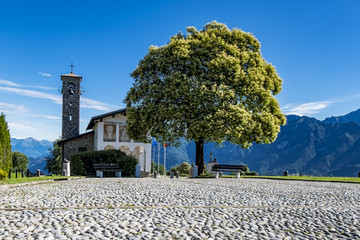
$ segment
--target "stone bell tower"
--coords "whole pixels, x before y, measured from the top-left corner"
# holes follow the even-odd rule
[[[80,135],[79,134],[80,107],[80,99],[81,91],[80,84],[82,80],[82,77],[77,75],[73,73],[71,68],[71,72],[69,74],[61,75],[62,84],[62,88],[61,92],[63,96],[62,101],[62,139],[66,139]]]

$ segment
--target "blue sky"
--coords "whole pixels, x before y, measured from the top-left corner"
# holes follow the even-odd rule
[[[266,60],[274,65],[283,80],[283,89],[277,98],[284,113],[310,116],[321,119],[331,116],[342,115],[360,108],[360,0],[318,0],[210,1],[59,1],[35,1],[0,1],[0,112],[5,112],[12,137],[21,138],[32,137],[39,139],[56,140],[61,134],[61,95],[57,92],[61,84],[60,75],[70,73],[70,62],[75,64],[74,73],[83,76],[82,86],[86,89],[81,98],[81,121],[80,132],[84,132],[89,121],[92,116],[125,107],[123,100],[132,84],[130,74],[151,45],[164,45],[174,35],[180,31],[184,33],[187,26],[194,26],[200,30],[205,24],[214,20],[224,23],[230,28],[238,28],[251,33],[260,41],[262,54]]]

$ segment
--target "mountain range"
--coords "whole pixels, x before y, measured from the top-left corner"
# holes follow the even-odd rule
[[[327,123],[345,123],[349,122],[360,123],[360,109],[357,110],[343,116],[335,117],[331,117],[327,118],[322,122]]]
[[[225,141],[220,148],[213,143],[207,143],[204,147],[204,153],[205,163],[209,162],[211,152],[220,164],[247,164],[251,171],[255,171],[262,175],[282,175],[285,170],[292,174],[300,174],[316,176],[357,176],[360,171],[360,109],[343,116],[326,118],[322,121],[305,116],[287,115],[287,121],[286,125],[282,126],[277,138],[272,144],[254,144],[248,149],[243,149],[238,146]],[[39,141],[32,138],[22,139],[16,139],[12,138],[12,147],[13,151],[20,151],[29,157],[29,167],[32,172],[39,168],[43,170],[45,166],[44,158],[50,153],[48,149],[52,147],[52,142],[44,140]],[[167,169],[185,162],[195,163],[195,143],[182,139],[180,147],[176,148],[172,147],[166,147],[166,165]],[[157,163],[158,157],[158,153],[157,148],[154,148],[154,158]],[[160,163],[163,164],[163,151],[161,147],[160,156]]]
[[[292,174],[300,174],[316,176],[349,176],[356,177],[360,171],[360,109],[343,116],[327,118],[322,121],[312,118],[304,116],[288,115],[286,125],[282,126],[277,138],[272,144],[254,144],[248,149],[243,149],[226,141],[220,149],[213,143],[209,143],[204,146],[204,153],[205,163],[209,162],[211,151],[218,162],[222,164],[247,164],[251,171],[255,171],[263,175],[282,175],[285,170]],[[181,163],[183,159],[191,163],[195,162],[195,143],[183,141],[181,149],[169,147],[167,150],[167,168]]]
[[[45,157],[49,155],[50,153],[49,149],[53,148],[53,143],[50,141],[44,140],[40,140],[40,141],[30,137],[25,139],[21,139],[11,138],[12,152],[18,151],[24,154],[28,157],[29,161],[29,165],[28,168],[29,168],[31,172],[36,172],[37,169],[40,169],[43,173],[47,174],[47,172],[44,168],[46,164],[45,160],[44,162]]]
[[[29,157],[36,158],[40,157],[49,153],[49,149],[53,146],[52,142],[46,140],[42,140],[40,141],[30,137],[25,139],[21,139],[11,138],[12,152],[17,151],[21,152],[27,156]]]

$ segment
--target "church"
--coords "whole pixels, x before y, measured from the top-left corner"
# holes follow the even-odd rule
[[[81,85],[82,77],[75,74],[71,71],[69,74],[61,75],[62,84],[61,91],[63,96],[62,101],[62,138],[58,143],[62,149],[62,171],[63,175],[71,176],[69,170],[65,168],[65,163],[70,161],[73,154],[86,151],[109,150],[114,149],[123,151],[128,155],[133,155],[138,161],[142,175],[146,175],[150,172],[151,166],[151,143],[136,142],[129,137],[126,130],[127,124],[126,108],[92,117],[89,122],[85,133],[79,134],[80,110],[80,105]]]

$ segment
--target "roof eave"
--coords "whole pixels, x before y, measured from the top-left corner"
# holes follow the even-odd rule
[[[96,120],[104,118],[108,116],[115,115],[120,113],[124,113],[126,116],[126,108],[125,108],[118,110],[114,111],[99,115],[92,117],[86,129],[87,130],[89,130],[93,128],[95,124],[95,122]]]

